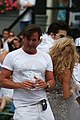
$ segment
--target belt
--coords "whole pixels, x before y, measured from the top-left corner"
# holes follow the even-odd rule
[[[46,99],[43,99],[37,103],[31,105],[31,106],[39,104],[42,106],[43,111],[45,111],[47,108],[47,103]]]

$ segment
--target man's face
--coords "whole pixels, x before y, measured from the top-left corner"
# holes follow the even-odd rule
[[[5,39],[6,41],[9,37],[9,32],[8,31],[4,31],[3,34],[4,41]]]
[[[68,36],[67,35],[67,31],[65,30],[59,30],[57,34],[54,36],[54,40],[58,40],[60,38]]]
[[[41,41],[39,38],[39,36],[37,32],[33,33],[29,38],[25,37],[23,39],[23,48],[26,53],[31,54],[35,54],[36,53],[36,49],[39,44]]]

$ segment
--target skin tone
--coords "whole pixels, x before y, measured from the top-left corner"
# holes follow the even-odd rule
[[[46,69],[45,73],[46,71],[46,75],[45,78],[46,76],[46,81],[44,81],[35,77],[36,81],[35,83],[32,82],[27,80],[26,82],[26,80],[22,82],[14,82],[11,80],[10,80],[13,73],[13,72],[4,68],[2,70],[2,78],[0,83],[2,87],[5,87],[15,89],[22,88],[20,89],[25,89],[29,90],[35,87],[40,88],[46,88],[47,87],[47,83],[45,82],[49,82],[50,84],[50,90],[52,90],[55,84],[53,73],[54,72],[48,71]],[[37,32],[33,33],[29,38],[26,38],[24,35],[23,42],[23,48],[21,49],[23,49],[25,53],[32,55],[36,54],[37,52],[36,48],[37,46],[41,41]]]
[[[57,34],[55,36],[53,32],[50,33],[51,36],[53,40],[57,40],[62,36],[66,37],[67,35],[67,31],[65,30],[59,30]]]
[[[71,73],[69,69],[66,69],[64,73],[59,75],[58,77],[60,82],[62,85],[63,93],[63,97],[65,100],[70,98],[73,94],[70,90],[71,78]],[[75,84],[73,87],[73,91],[76,92],[77,90],[77,86]]]
[[[4,95],[1,99],[0,110],[1,113],[6,105],[6,97]]]
[[[64,30],[59,30],[58,32],[54,37],[55,40],[58,40],[61,36],[62,34],[65,38],[67,36],[67,32]]]
[[[38,39],[38,33],[37,32],[35,33],[28,39],[25,37],[23,38],[24,46],[23,44],[23,49],[26,53],[31,54],[36,54],[37,52],[36,48],[39,44],[41,41],[42,40]]]
[[[3,37],[5,41],[9,38],[9,32],[8,31],[4,31],[3,33]]]
[[[13,41],[13,45],[15,49],[21,48],[20,47],[20,42],[18,40],[14,39]]]

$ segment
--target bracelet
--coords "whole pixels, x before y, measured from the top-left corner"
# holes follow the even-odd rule
[[[70,91],[72,94],[73,96],[74,94],[74,90],[72,88]]]

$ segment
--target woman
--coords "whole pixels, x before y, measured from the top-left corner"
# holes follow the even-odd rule
[[[54,69],[55,79],[56,77],[61,84],[62,86],[62,94],[64,99],[67,104],[68,107],[67,110],[68,108],[67,112],[68,110],[67,115],[67,120],[79,120],[80,118],[80,107],[77,101],[76,102],[77,91],[77,87],[74,83],[73,78],[73,69],[75,65],[75,62],[77,65],[78,61],[78,57],[79,57],[77,52],[76,49],[76,48],[73,38],[69,37],[65,37],[61,38],[57,41],[56,41],[55,45],[51,48],[50,52],[50,56],[51,55],[54,67]]]

